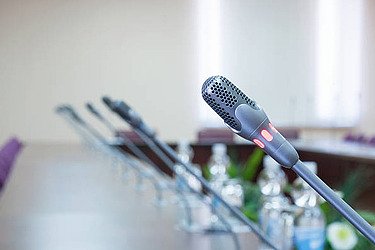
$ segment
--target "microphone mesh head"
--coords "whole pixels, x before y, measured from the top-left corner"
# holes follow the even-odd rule
[[[248,104],[253,108],[259,110],[259,108],[253,100],[248,97],[239,89],[233,84],[229,80],[222,76],[212,76],[205,81],[202,87],[202,97],[207,103],[224,121],[227,124],[231,127],[237,130],[241,130],[240,124],[234,116],[234,112],[237,106],[241,104]]]

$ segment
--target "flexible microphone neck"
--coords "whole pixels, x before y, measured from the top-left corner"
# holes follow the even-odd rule
[[[58,109],[57,113],[67,114],[71,121],[87,130],[91,135],[92,136],[102,144],[107,144],[107,142],[105,138],[94,128],[91,126],[84,120],[82,118],[75,110],[71,105],[63,105],[63,108],[56,108]]]
[[[88,125],[85,122],[78,114],[71,105],[64,104],[66,105],[57,106],[56,111],[58,113],[64,113],[70,116],[72,120],[74,120],[76,122],[81,124],[82,125]]]
[[[148,136],[153,137],[155,136],[155,131],[146,125],[141,118],[138,113],[137,113],[129,106],[124,102],[122,101],[113,101],[108,97],[106,96],[102,98],[103,101],[107,106],[109,108],[114,112],[116,113],[133,127],[138,128],[148,135]]]
[[[132,114],[136,114],[130,107],[123,102],[108,102],[109,98],[105,100],[109,103],[108,104],[103,100],[109,107],[127,122],[137,131],[141,132],[145,136],[146,136],[155,144],[162,150],[168,154],[174,161],[180,164],[192,175],[201,183],[203,187],[207,190],[216,198],[236,217],[245,224],[250,227],[253,232],[257,235],[268,245],[274,249],[278,249],[277,248],[262,231],[256,224],[251,221],[237,208],[232,206],[223,199],[220,194],[218,194],[204,178],[196,173],[193,168],[181,160],[173,149],[165,143],[161,141],[156,137],[154,133],[150,133],[149,128],[142,120],[138,114],[136,117],[132,118]],[[131,120],[134,119],[141,122],[136,123]]]
[[[151,166],[157,171],[159,175],[165,178],[168,178],[165,173],[161,171],[159,167],[157,167],[155,163],[145,154],[125,135],[121,135],[121,139],[125,146],[137,157]],[[105,119],[103,115],[99,113],[99,111],[92,105],[94,104],[87,103],[86,106],[89,111],[96,117],[106,125],[113,132],[117,132],[113,125],[106,119]],[[109,103],[108,99],[105,103]]]
[[[94,105],[92,103],[88,102],[87,104],[86,102],[86,107],[89,112],[100,121],[116,136],[117,132],[117,130],[115,126],[110,122],[100,113],[98,109],[96,109]]]

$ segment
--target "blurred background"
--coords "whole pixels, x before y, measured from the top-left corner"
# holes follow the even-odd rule
[[[254,223],[281,249],[324,250],[374,249],[374,245],[347,223],[345,219],[290,169],[285,168],[250,143],[234,135],[201,97],[201,85],[210,76],[222,74],[263,107],[274,125],[293,145],[309,170],[316,174],[357,210],[368,223],[375,227],[375,97],[375,0],[45,0],[0,0],[0,249],[150,249],[150,244],[156,249],[232,249],[234,243],[245,249],[269,249],[254,233],[223,206],[225,202],[245,218],[246,223]],[[160,149],[144,140],[104,105],[101,99],[104,94],[116,100],[123,100],[134,108],[168,145],[160,146],[168,155],[160,154]],[[91,101],[103,116],[98,119],[87,112],[86,103]],[[107,99],[109,107],[116,113],[116,103]],[[229,221],[230,228],[219,218],[220,214]],[[264,129],[259,139],[265,141]]]
[[[374,91],[375,72],[373,68],[375,61],[375,2],[370,0],[337,1],[308,1],[288,0],[284,1],[234,0],[229,1],[209,0],[171,0],[103,1],[91,0],[67,1],[45,0],[10,1],[2,0],[0,4],[0,114],[0,141],[15,133],[29,143],[58,143],[75,142],[79,139],[53,114],[52,109],[57,103],[66,102],[81,107],[85,100],[97,101],[104,94],[126,100],[156,128],[162,138],[172,142],[182,138],[195,140],[197,131],[205,127],[222,127],[222,122],[204,102],[200,95],[200,88],[205,79],[212,75],[224,75],[261,104],[278,127],[297,128],[302,138],[340,138],[349,131],[359,132],[369,136],[375,135],[375,99],[370,96]]]

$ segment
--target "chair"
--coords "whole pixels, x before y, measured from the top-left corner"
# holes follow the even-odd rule
[[[375,136],[374,136],[371,138],[370,139],[368,142],[371,146],[375,146]]]
[[[349,133],[348,134],[344,136],[344,141],[349,142],[363,144],[365,144],[369,142],[369,140],[365,135],[360,133],[361,134],[357,134]]]
[[[10,139],[1,147],[0,152],[0,190],[2,186],[3,186],[7,179],[11,171],[15,161],[16,157],[20,151],[23,146],[22,143],[16,138],[14,137]]]
[[[143,140],[141,138],[136,132],[132,131],[120,130],[122,131],[117,131],[116,137],[117,136],[121,138],[123,138],[125,137],[129,139],[134,143],[137,144],[144,144]]]
[[[277,128],[277,129],[280,133],[281,134],[287,139],[299,139],[300,137],[300,130],[296,128],[284,128],[280,127],[282,128]]]
[[[346,134],[344,137],[344,141],[349,142],[355,142],[356,140],[356,136],[354,134],[350,133]]]
[[[226,128],[205,128],[198,131],[198,143],[225,143],[229,144],[234,142],[234,134],[230,129]]]

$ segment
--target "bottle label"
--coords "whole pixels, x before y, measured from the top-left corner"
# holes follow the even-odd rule
[[[322,250],[324,249],[325,239],[325,231],[324,227],[295,227],[294,238],[295,245],[298,250]]]

